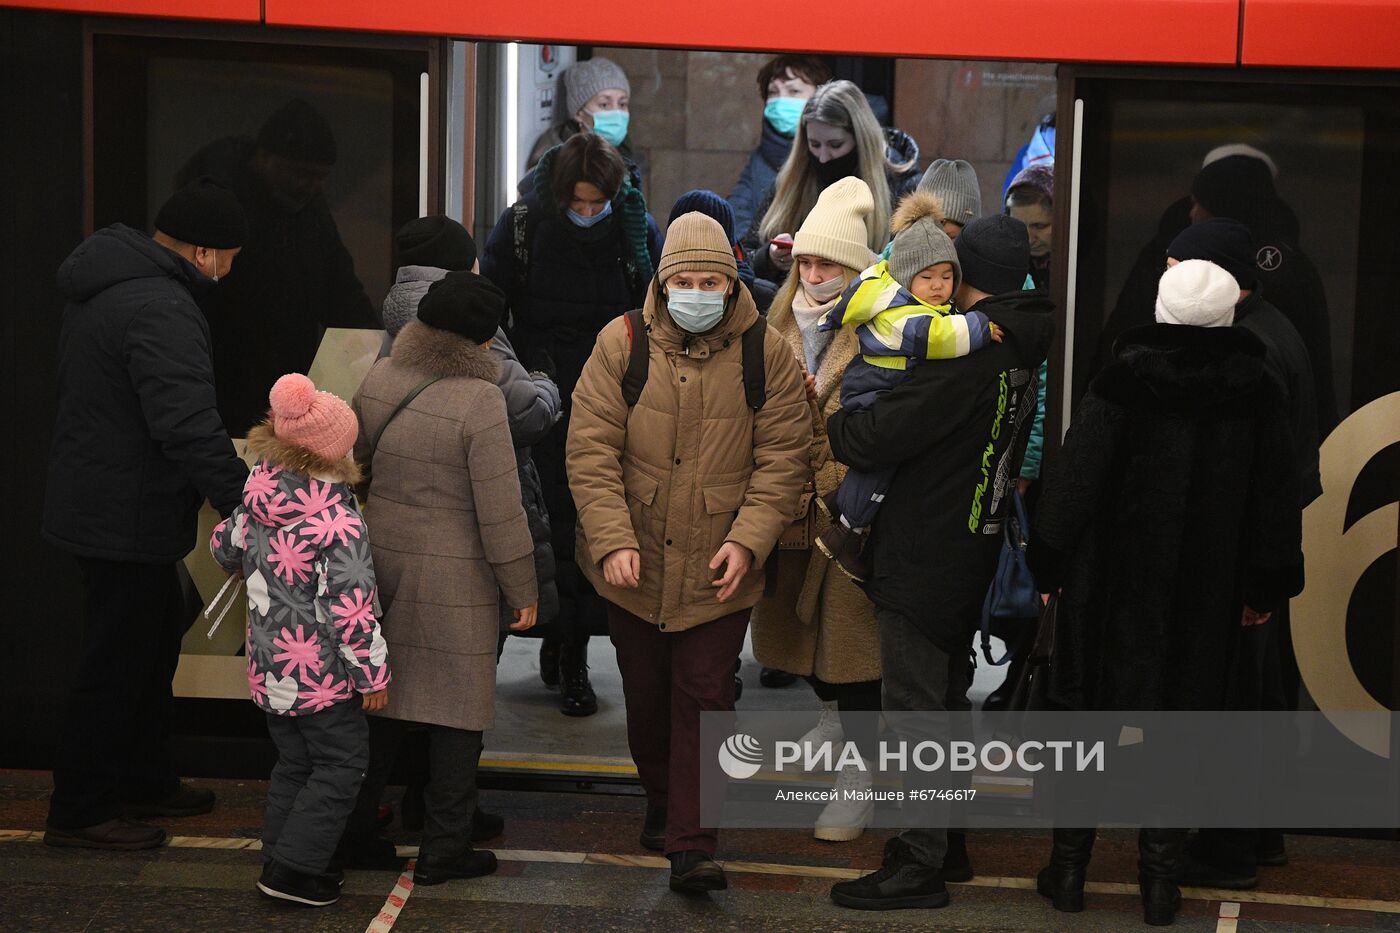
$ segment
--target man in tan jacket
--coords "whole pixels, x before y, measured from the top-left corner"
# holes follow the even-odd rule
[[[763,565],[796,510],[804,482],[812,428],[800,369],[781,337],[767,330],[747,289],[738,282],[734,253],[718,221],[692,212],[673,222],[640,318],[625,315],[604,328],[576,387],[567,450],[569,481],[579,514],[579,564],[609,605],[610,630],[623,680],[630,748],[649,801],[641,844],[670,855],[672,890],[695,892],[725,888],[724,871],[712,860],[718,832],[699,825],[701,759],[697,758],[701,711],[733,710],[735,665],[752,609],[764,590]],[[764,394],[754,399],[745,386],[744,335],[754,327],[749,353],[761,353]],[[632,347],[647,347],[644,371],[630,360]],[[641,376],[641,393],[630,399],[623,386]],[[702,759],[720,781],[714,756]]]

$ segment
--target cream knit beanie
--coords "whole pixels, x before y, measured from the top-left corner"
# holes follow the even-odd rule
[[[868,246],[867,218],[874,210],[873,196],[868,185],[859,178],[848,176],[835,182],[822,191],[816,203],[796,233],[792,253],[795,258],[806,255],[837,263],[859,272],[874,264],[875,257]]]
[[[1206,260],[1191,259],[1181,262],[1167,270],[1160,279],[1155,311],[1155,321],[1166,324],[1208,327],[1227,327],[1233,324],[1235,309],[1240,297],[1240,290],[1234,277],[1222,268]]]

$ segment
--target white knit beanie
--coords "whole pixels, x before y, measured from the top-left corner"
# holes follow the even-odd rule
[[[792,253],[795,258],[806,255],[833,262],[858,271],[866,269],[876,260],[868,245],[867,217],[873,212],[874,202],[870,188],[863,180],[850,175],[833,183],[821,192],[816,203],[796,233]]]
[[[1168,269],[1160,279],[1154,319],[1159,323],[1205,327],[1227,327],[1233,324],[1236,305],[1240,299],[1240,290],[1234,276],[1215,264],[1205,260],[1186,260]]]

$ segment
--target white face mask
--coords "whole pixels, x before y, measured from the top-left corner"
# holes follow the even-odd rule
[[[723,317],[727,295],[724,289],[706,291],[699,289],[669,288],[667,295],[667,307],[673,321],[682,329],[692,334],[702,334],[712,329]]]
[[[845,284],[842,276],[838,275],[817,285],[812,285],[803,280],[802,286],[810,300],[816,304],[824,304],[837,298],[842,292]]]

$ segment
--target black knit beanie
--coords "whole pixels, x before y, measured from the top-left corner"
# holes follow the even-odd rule
[[[243,246],[247,237],[247,224],[244,211],[233,193],[205,175],[173,194],[158,211],[154,229],[189,245],[213,249],[233,249]]]
[[[504,293],[492,282],[483,276],[467,271],[450,272],[449,274],[431,285],[419,303],[417,316],[419,321],[429,326],[457,334],[477,344],[483,344],[495,335],[505,310],[506,299]]]
[[[257,147],[271,154],[298,161],[327,166],[335,164],[338,153],[335,138],[328,122],[315,107],[301,99],[294,99],[285,104],[270,116],[261,128],[256,141]]]
[[[1257,286],[1256,251],[1249,227],[1239,221],[1225,218],[1212,218],[1203,222],[1188,226],[1172,240],[1167,252],[1167,257],[1181,261],[1196,259],[1212,262],[1232,275],[1241,289],[1252,289]]]
[[[1029,270],[1030,256],[1028,233],[1023,222],[1006,215],[995,215],[971,220],[954,241],[964,282],[970,287],[992,295],[1022,290]]]
[[[456,271],[466,271],[471,269],[478,256],[476,244],[466,229],[458,222],[444,215],[431,215],[409,221],[398,232],[395,237],[399,266],[424,266]]]
[[[1191,193],[1203,208],[1215,217],[1226,217],[1249,223],[1262,216],[1270,204],[1277,196],[1272,175],[1266,163],[1250,156],[1236,155],[1217,160],[1203,167],[1192,183]]]
[[[713,191],[702,189],[695,189],[682,194],[672,207],[667,226],[686,213],[699,212],[712,218],[720,223],[732,244],[738,241],[735,235],[733,210],[728,201]]]

